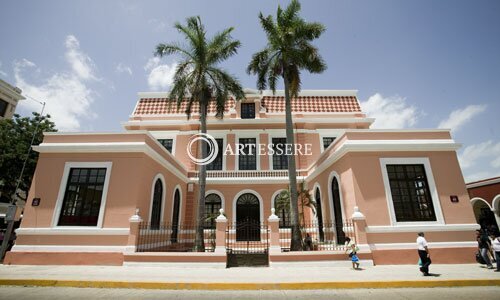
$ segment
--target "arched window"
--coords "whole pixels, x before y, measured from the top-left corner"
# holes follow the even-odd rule
[[[179,228],[180,208],[180,194],[179,189],[176,189],[174,196],[173,206],[172,225],[171,243],[176,243],[177,241],[178,234]]]
[[[153,229],[159,229],[160,225],[161,217],[162,206],[163,190],[163,186],[161,180],[162,179],[157,179],[154,186],[153,198],[152,205],[151,214],[151,218],[150,222],[151,222],[150,228]]]
[[[283,190],[275,197],[274,202],[275,213],[280,219],[279,224],[279,228],[290,228],[291,226],[290,215],[290,207],[289,192],[285,190]]]
[[[322,212],[321,199],[321,195],[320,190],[317,186],[315,193],[315,199],[317,211],[318,228],[319,232],[320,241],[323,242],[324,240],[323,220]]]
[[[336,177],[334,175],[331,186],[332,192],[332,206],[334,214],[334,224],[336,235],[336,239],[338,244],[345,244],[345,233],[343,230],[343,224],[341,207],[340,196],[340,190],[338,182]]]
[[[220,196],[214,193],[211,193],[205,197],[205,219],[204,217],[205,223],[205,228],[215,229],[216,228],[216,224],[215,220],[219,214],[219,211],[222,205],[222,201]]]

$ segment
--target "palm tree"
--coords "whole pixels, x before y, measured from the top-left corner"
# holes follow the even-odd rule
[[[226,29],[214,35],[211,39],[207,39],[205,29],[201,22],[200,17],[191,17],[186,19],[186,26],[177,23],[173,26],[183,35],[186,41],[186,45],[178,43],[160,44],[156,46],[155,55],[161,57],[175,54],[180,55],[181,59],[174,74],[172,87],[169,94],[169,101],[176,101],[178,109],[183,101],[187,101],[186,116],[190,118],[193,104],[198,103],[200,110],[200,133],[207,133],[207,114],[209,103],[215,100],[216,112],[216,117],[223,118],[225,103],[231,94],[237,100],[244,98],[244,92],[238,80],[217,65],[236,53],[241,43],[231,37],[232,27]],[[204,251],[203,234],[203,228],[205,205],[206,165],[199,165],[199,187],[196,236],[195,246],[198,251]],[[206,146],[200,142],[199,147],[202,157],[206,157]]]
[[[286,122],[286,134],[287,144],[294,145],[293,124],[291,110],[291,97],[297,97],[301,87],[301,70],[306,70],[312,73],[321,73],[326,69],[326,65],[318,52],[317,48],[310,43],[326,30],[322,24],[314,22],[308,23],[299,16],[301,6],[297,0],[293,0],[285,10],[278,6],[276,20],[271,15],[264,17],[260,12],[259,17],[261,25],[267,36],[267,46],[262,50],[254,54],[246,70],[250,74],[258,74],[257,86],[261,91],[268,86],[275,93],[278,78],[283,77],[285,96]],[[299,218],[298,214],[296,169],[295,158],[293,154],[288,156],[288,171],[290,184],[292,233],[291,250],[296,251],[300,250],[301,240],[299,229]]]

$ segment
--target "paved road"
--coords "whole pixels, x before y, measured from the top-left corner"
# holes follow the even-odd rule
[[[117,299],[123,300],[130,299],[174,299],[178,300],[189,299],[215,299],[219,300],[232,299],[244,300],[249,299],[306,299],[310,300],[329,299],[375,299],[387,300],[394,299],[423,299],[427,300],[434,299],[451,299],[455,300],[464,299],[479,299],[483,300],[492,299],[499,300],[500,287],[476,287],[436,288],[388,289],[373,289],[337,290],[291,291],[179,291],[130,289],[109,289],[75,288],[31,287],[5,287],[0,287],[0,299],[13,299],[17,300],[28,299],[35,299],[39,300],[48,299]]]

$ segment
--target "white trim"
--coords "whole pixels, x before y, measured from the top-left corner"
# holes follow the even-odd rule
[[[324,118],[317,118],[311,117],[309,118],[296,118],[295,123],[310,123],[333,124],[362,124],[364,123],[371,124],[376,120],[373,118],[364,117]],[[239,119],[240,118],[232,119],[228,119],[226,118],[222,120],[216,119],[207,119],[207,124],[225,124],[229,125],[236,124],[283,124],[283,118]],[[179,125],[179,120],[168,120],[133,120],[121,123],[122,127],[137,126],[147,126],[152,127],[156,126]],[[190,120],[181,122],[185,125],[198,125],[200,120]],[[169,115],[157,115],[164,117]],[[139,116],[138,114],[133,116]]]
[[[235,134],[235,149],[233,149],[233,152],[235,152],[235,170],[239,172],[239,154],[238,147],[236,147],[236,144],[239,144],[239,139],[242,138],[254,138],[256,141],[255,148],[254,148],[256,159],[256,169],[254,170],[242,170],[245,171],[259,171],[261,170],[260,165],[260,155],[258,155],[258,148],[260,141],[260,135],[255,133],[256,132],[241,132],[237,134]]]
[[[346,215],[344,211],[343,197],[342,192],[342,185],[341,187],[342,182],[339,175],[336,171],[332,171],[329,175],[328,180],[328,200],[329,202],[331,222],[339,222],[339,220],[335,219],[334,211],[333,200],[332,188],[333,178],[336,178],[338,183],[339,189],[339,194],[340,198],[339,201],[341,206],[341,210],[342,220],[340,220],[340,222],[344,222],[345,219],[346,221]]]
[[[495,184],[496,183],[500,183],[500,177],[499,177],[497,178],[496,178],[485,180],[484,181],[467,183],[466,186],[467,189],[472,188],[478,187]]]
[[[389,214],[391,218],[391,225],[409,225],[416,224],[414,225],[433,224],[444,224],[444,220],[441,207],[441,203],[434,179],[429,157],[398,157],[396,158],[380,158],[380,163],[386,197]],[[424,167],[431,199],[433,204],[436,221],[401,222],[396,221],[396,218],[394,209],[392,196],[386,164],[397,164],[401,165],[414,164],[422,164]]]
[[[499,194],[495,196],[492,202],[492,209],[497,211],[497,214],[500,213],[500,194]]]
[[[470,200],[470,202],[472,207],[474,210],[474,206],[476,202],[481,202],[481,201],[485,203],[490,210],[492,210],[493,209],[487,201],[479,197],[475,197]]]
[[[180,179],[186,182],[190,179],[183,173],[181,171],[187,172],[183,163],[180,162],[173,156],[157,141],[152,137],[153,140],[167,153],[168,153],[179,166],[181,170],[173,165],[156,151],[144,142],[126,142],[94,143],[43,143],[38,146],[34,146],[31,148],[40,153],[112,153],[137,152],[144,153],[156,161]]]
[[[263,208],[264,204],[262,196],[257,192],[255,190],[249,189],[244,189],[237,193],[233,199],[232,208],[233,209],[232,213],[232,217],[233,223],[236,223],[236,203],[239,197],[244,194],[249,193],[253,194],[254,195],[258,198],[259,202],[260,210],[260,223],[262,223],[264,219],[264,215]]]
[[[469,241],[462,241],[458,242],[427,242],[430,250],[432,254],[432,248],[466,248],[470,247],[473,248],[477,248],[477,242]],[[374,244],[369,244],[370,250],[386,250],[407,249],[417,249],[416,243],[376,243]]]
[[[172,153],[171,151],[172,156],[175,156],[176,150],[176,134],[168,131],[150,131],[151,135],[158,141],[160,139],[172,139]]]
[[[60,185],[55,207],[53,214],[51,227],[66,227],[64,226],[58,226],[60,216],[64,198],[67,185],[69,177],[69,173],[71,168],[106,168],[106,173],[103,188],[100,207],[99,212],[98,221],[96,226],[85,226],[85,228],[102,228],[103,221],[106,204],[107,196],[111,174],[112,162],[66,162],[64,168],[61,180],[60,181]]]
[[[182,223],[182,207],[183,203],[182,198],[182,190],[180,184],[177,184],[173,190],[172,199],[172,203],[171,216],[170,221],[171,219],[171,224],[173,224],[174,206],[175,207],[174,203],[175,197],[175,193],[178,189],[179,191],[179,217],[178,221],[179,227]]]
[[[474,231],[480,228],[480,225],[473,223],[475,224],[440,224],[430,225],[426,224],[416,225],[408,225],[386,226],[366,226],[366,233],[383,233],[406,232],[416,232],[414,233],[423,232],[438,232],[461,231]]]
[[[275,199],[282,191],[286,191],[286,189],[279,189],[273,193],[271,200],[271,208],[275,208]]]
[[[339,138],[341,136],[344,134],[345,130],[341,129],[326,129],[328,130],[321,129],[317,129],[317,131],[319,135],[320,147],[321,151],[320,153],[324,152],[326,150],[324,147],[323,138],[328,137],[334,137],[335,139],[330,145],[330,146],[334,144]]]
[[[122,252],[120,253],[127,252],[129,246],[112,246],[82,245],[28,245],[19,245],[15,244],[11,251],[14,252]]]
[[[167,193],[166,187],[166,183],[163,174],[159,173],[153,178],[151,190],[151,197],[149,211],[149,222],[151,223],[154,194],[154,190],[156,182],[159,178],[162,185],[162,196],[161,200],[160,217],[160,223],[164,221],[164,212],[166,208],[165,205],[166,191]]]
[[[298,94],[299,98],[301,96],[351,96],[356,97],[357,95],[358,90],[301,90]],[[276,91],[268,90],[262,90],[260,94],[262,96],[285,96],[284,90],[274,90]]]
[[[432,139],[428,140],[348,140],[343,142],[334,152],[328,151],[323,152],[316,161],[320,161],[325,154],[329,156],[318,167],[314,162],[308,169],[308,177],[314,178],[341,158],[348,152],[373,152],[396,151],[448,151],[455,151],[461,146],[451,139],[445,140]],[[344,136],[340,136],[338,140],[339,140]]]
[[[205,192],[205,199],[208,195],[213,194],[215,194],[219,196],[221,199],[221,208],[225,210],[225,199],[224,195],[220,191],[211,189]]]
[[[207,184],[243,184],[247,185],[262,184],[289,184],[289,177],[242,177],[240,178],[222,177],[220,178],[207,178]],[[304,181],[306,177],[302,176],[297,176],[297,182]],[[190,182],[195,183],[199,182],[197,177],[194,177],[190,178]]]
[[[53,228],[49,227],[45,228],[20,228],[16,229],[16,233],[18,236],[23,235],[129,235],[129,228],[99,228],[89,227],[91,228],[76,226],[60,226]]]

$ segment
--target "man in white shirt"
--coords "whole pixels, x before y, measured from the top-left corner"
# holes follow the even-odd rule
[[[418,249],[418,254],[421,261],[422,267],[421,265],[420,270],[424,275],[425,276],[430,276],[429,271],[429,265],[431,264],[430,255],[428,250],[427,243],[426,239],[424,238],[424,234],[423,232],[419,232],[416,241]]]

